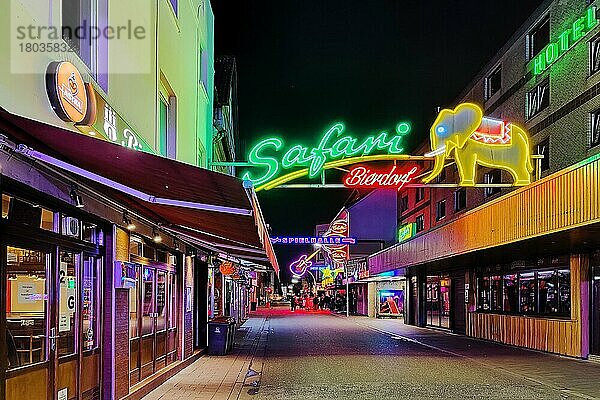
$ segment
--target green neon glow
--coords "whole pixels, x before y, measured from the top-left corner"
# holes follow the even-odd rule
[[[300,145],[295,145],[286,150],[282,155],[278,155],[284,143],[283,139],[272,137],[261,141],[254,146],[248,155],[248,162],[254,166],[261,168],[262,175],[256,176],[248,170],[243,174],[242,179],[252,181],[254,185],[258,186],[270,181],[280,173],[282,168],[287,169],[297,167],[308,167],[308,175],[311,179],[319,175],[327,162],[348,157],[362,157],[367,156],[376,151],[386,152],[390,154],[401,154],[404,150],[402,143],[404,136],[409,133],[411,128],[409,123],[403,122],[395,127],[398,134],[389,138],[387,132],[382,132],[375,136],[369,136],[359,143],[358,139],[348,135],[342,136],[346,126],[342,123],[335,123],[323,134],[316,148],[310,148]]]
[[[586,13],[575,21],[570,28],[565,29],[558,37],[556,41],[550,43],[537,55],[532,59],[531,63],[534,75],[538,75],[546,70],[576,44],[581,39],[594,29],[600,23],[596,15],[596,7],[592,6],[587,9]]]

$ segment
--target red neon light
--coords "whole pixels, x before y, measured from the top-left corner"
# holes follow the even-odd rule
[[[414,176],[418,169],[416,166],[406,172],[397,171],[397,167],[395,164],[390,170],[384,171],[376,171],[363,166],[358,166],[352,169],[344,178],[344,185],[349,188],[392,188],[399,190],[414,179]]]

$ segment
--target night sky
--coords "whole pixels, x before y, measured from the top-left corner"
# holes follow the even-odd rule
[[[285,137],[286,143],[300,143],[312,148],[330,122],[345,121],[347,133],[360,137],[382,130],[391,130],[400,121],[409,120],[414,126],[408,151],[426,136],[437,106],[452,106],[466,86],[543,0],[446,1],[398,0],[211,0],[215,18],[215,51],[217,55],[235,55],[238,63],[240,141],[244,150],[237,161],[245,161],[247,150],[260,138],[275,134]],[[274,235],[294,235],[313,234],[314,224],[330,222],[351,194],[346,190],[274,190],[259,193],[262,209]],[[286,271],[291,258],[300,254],[301,248],[276,247],[282,270]],[[281,280],[288,281],[285,271]]]

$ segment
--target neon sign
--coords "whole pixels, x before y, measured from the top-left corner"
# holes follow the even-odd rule
[[[454,109],[445,109],[440,112],[430,130],[431,152],[426,155],[435,157],[435,166],[428,176],[423,179],[424,184],[430,182],[440,174],[444,168],[446,158],[453,158],[456,163],[460,178],[459,186],[474,186],[476,182],[475,178],[477,164],[486,167],[503,169],[509,172],[514,180],[514,186],[522,186],[530,184],[533,169],[529,139],[524,130],[514,124],[507,123],[503,121],[483,117],[483,112],[479,106],[471,103],[462,103]]]
[[[343,238],[349,236],[349,212],[344,208],[334,219],[329,226],[328,231],[322,236],[327,237],[336,237]],[[331,264],[337,267],[344,264],[349,258],[349,246],[343,244],[337,245],[323,245],[324,255],[327,261]]]
[[[418,170],[416,166],[406,172],[397,171],[397,166],[393,165],[389,171],[375,171],[363,166],[353,167],[343,180],[345,186],[349,188],[392,188],[398,190],[402,188],[408,183],[412,181],[414,175]]]
[[[306,273],[313,264],[311,260],[320,252],[318,250],[314,252],[309,256],[305,255],[301,255],[297,260],[291,263],[289,267],[292,274],[301,277]]]
[[[411,129],[409,123],[403,122],[396,126],[396,135],[389,137],[387,132],[382,132],[375,136],[368,136],[359,143],[358,139],[348,135],[342,136],[346,126],[342,123],[335,123],[322,136],[317,147],[311,148],[300,145],[291,146],[283,152],[284,140],[275,137],[264,139],[253,147],[249,154],[248,161],[251,165],[263,169],[262,174],[254,175],[248,171],[244,173],[243,179],[252,181],[255,186],[259,186],[274,179],[284,169],[288,169],[296,167],[308,167],[308,175],[310,179],[319,175],[326,166],[326,162],[345,158],[364,157],[376,152],[384,151],[388,154],[401,154],[404,150],[402,143],[405,135],[409,133]]]
[[[456,163],[460,177],[459,186],[476,186],[476,166],[504,169],[510,173],[514,179],[513,186],[524,186],[530,183],[533,170],[531,151],[528,135],[519,126],[502,120],[484,117],[481,107],[471,103],[462,103],[454,109],[445,109],[440,112],[430,130],[431,152],[421,156],[403,154],[402,140],[411,130],[409,123],[400,123],[396,128],[397,135],[389,137],[385,131],[376,136],[369,136],[361,142],[351,136],[342,135],[345,129],[343,124],[337,123],[327,130],[315,148],[298,145],[285,149],[283,139],[271,138],[263,140],[252,149],[249,156],[249,164],[259,169],[259,174],[247,170],[243,176],[244,180],[251,181],[257,191],[271,189],[293,180],[305,177],[313,178],[323,172],[323,183],[315,186],[326,187],[324,171],[360,163],[344,177],[344,187],[393,188],[399,190],[417,178],[417,167],[402,171],[395,165],[388,171],[371,170],[364,163],[378,161],[435,160],[434,167],[421,182],[428,184],[444,170],[446,158],[452,158]],[[294,171],[281,175],[280,171],[294,167]]]
[[[558,37],[556,41],[550,43],[536,56],[531,61],[534,75],[538,75],[542,73],[574,46],[578,41],[592,31],[592,29],[598,25],[599,21],[596,16],[596,7],[592,6],[587,9],[586,14],[577,19],[570,28],[565,29]]]
[[[349,244],[353,245],[356,244],[356,238],[346,237],[281,237],[277,236],[270,239],[273,244],[305,245],[308,244]]]
[[[409,224],[402,225],[398,230],[398,243],[401,243],[407,240],[408,240],[414,236],[416,232],[416,223],[407,223]]]

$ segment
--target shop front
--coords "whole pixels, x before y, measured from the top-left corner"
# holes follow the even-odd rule
[[[600,295],[598,251],[600,247],[599,156],[593,156],[573,166],[541,179],[526,187],[520,188],[467,212],[428,232],[423,233],[369,257],[370,272],[380,273],[398,267],[408,268],[408,324],[444,329],[474,337],[564,355],[586,358],[600,351],[599,299]]]
[[[394,281],[386,281],[376,282],[377,304],[377,312],[376,314],[378,318],[404,318],[405,298],[405,280],[396,280]]]
[[[31,194],[24,194],[14,186],[15,190],[2,192],[2,236],[0,244],[2,259],[0,264],[3,299],[1,323],[4,341],[0,341],[0,352],[5,355],[1,363],[5,378],[5,399],[35,399],[52,398],[53,392],[65,399],[98,399],[101,393],[102,313],[102,272],[106,264],[106,232],[111,232],[106,222],[80,212],[73,207],[66,207]]]

